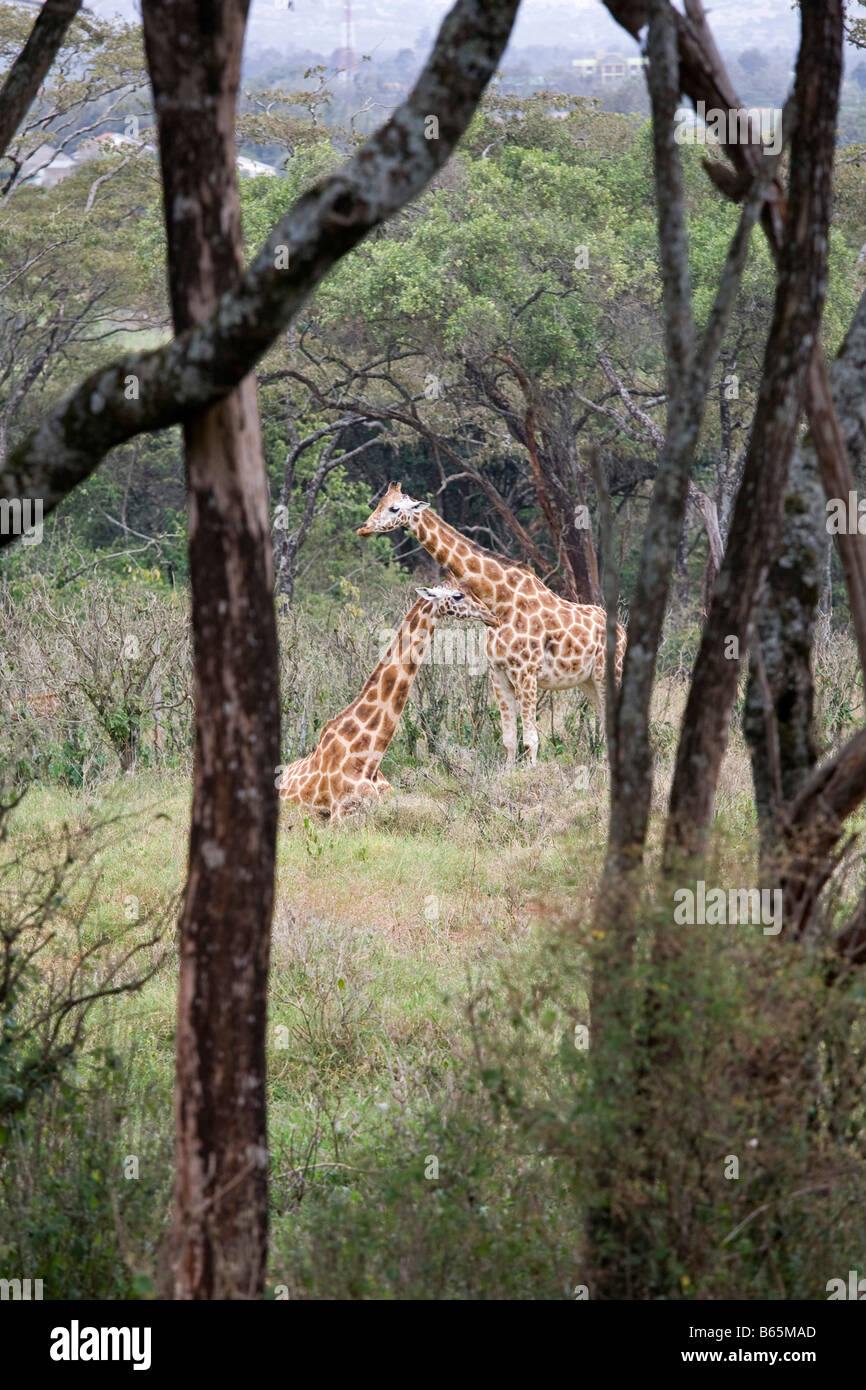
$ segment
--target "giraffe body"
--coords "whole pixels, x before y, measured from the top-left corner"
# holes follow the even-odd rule
[[[319,816],[339,820],[384,796],[392,789],[380,770],[380,762],[395,733],[414,680],[439,619],[446,616],[494,624],[496,620],[485,605],[455,585],[445,584],[418,590],[420,596],[405,617],[383,658],[356,699],[343,712],[325,724],[314,752],[284,769],[278,790],[281,799],[311,807]]]
[[[486,635],[486,648],[491,681],[500,711],[507,761],[514,762],[517,750],[517,715],[521,719],[524,747],[530,762],[536,762],[538,746],[536,711],[538,690],[579,688],[604,722],[605,690],[606,614],[599,606],[575,604],[553,593],[533,572],[474,543],[443,521],[427,504],[408,497],[397,484],[392,484],[359,533],[366,536],[406,526],[427,551],[452,573],[456,581],[492,610],[499,624]],[[620,681],[626,642],[625,630],[617,623],[616,680]]]

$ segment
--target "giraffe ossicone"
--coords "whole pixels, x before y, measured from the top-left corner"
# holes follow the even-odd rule
[[[486,653],[491,681],[500,711],[504,744],[509,764],[515,760],[517,749],[517,716],[520,712],[524,747],[531,764],[536,762],[539,741],[536,721],[537,691],[578,688],[588,699],[604,725],[606,632],[607,614],[600,606],[573,603],[550,590],[532,571],[473,542],[443,520],[428,503],[411,498],[393,481],[358,534],[367,536],[404,528],[453,576],[456,583],[490,608],[498,623],[486,636]],[[618,622],[615,665],[616,683],[620,683],[626,644],[626,631]]]
[[[437,622],[445,616],[495,626],[496,618],[483,602],[453,583],[443,583],[416,590],[419,596],[403,620],[385,654],[355,700],[323,727],[314,752],[284,768],[279,784],[280,799],[309,807],[322,817],[339,820],[380,799],[392,789],[380,770],[380,762],[396,731],[412,685],[429,646]]]

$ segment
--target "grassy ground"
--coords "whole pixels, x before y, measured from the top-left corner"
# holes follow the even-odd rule
[[[273,1212],[270,1289],[279,1298],[563,1298],[583,1281],[575,1163],[561,1137],[546,1148],[502,1116],[494,1099],[505,1057],[516,1063],[523,1109],[541,1134],[552,1115],[565,1134],[576,1094],[574,1024],[587,1015],[582,933],[602,863],[607,813],[605,754],[567,697],[542,716],[543,762],[508,773],[495,758],[474,759],[452,742],[442,758],[396,742],[384,771],[397,789],[392,799],[356,821],[331,829],[288,807],[281,812],[268,1029]],[[46,1297],[149,1297],[161,1282],[161,1247],[170,1205],[176,956],[170,927],[165,958],[142,990],[106,1001],[92,1015],[87,1047],[68,1086],[34,1107],[32,1121],[13,1153],[0,1214],[0,1252],[46,1280]],[[36,857],[67,828],[109,822],[92,865],[94,893],[86,921],[90,938],[169,906],[183,881],[189,808],[188,776],[144,771],[78,792],[34,786],[11,817],[9,848]],[[717,882],[749,883],[754,871],[754,818],[745,748],[734,735],[718,796]],[[663,811],[683,698],[682,682],[660,681],[652,720],[659,765],[654,810]]]
[[[436,1221],[464,1220],[482,1243],[478,1279],[503,1253],[473,1215],[488,1188],[521,1183],[506,1146],[490,1147],[492,1115],[482,1088],[470,1110],[455,1074],[476,1069],[466,1001],[493,988],[504,1009],[508,980],[530,974],[549,922],[590,893],[603,841],[603,768],[586,773],[553,761],[514,773],[465,776],[458,785],[431,761],[400,779],[411,788],[348,827],[330,829],[287,807],[281,815],[269,1026],[270,1125],[275,1178],[274,1284],[298,1296],[389,1296],[394,1270],[370,1257],[369,1220],[387,1222],[401,1212],[401,1228],[410,1248],[396,1281],[408,1291],[413,1257],[431,1278],[420,1236],[407,1237],[422,1194]],[[89,1046],[110,1048],[125,1059],[119,1124],[102,1136],[101,1165],[130,1287],[146,1290],[158,1280],[158,1235],[169,1201],[176,962],[173,946],[157,974],[139,992],[110,1000],[93,1015]],[[94,933],[122,922],[130,902],[143,913],[168,902],[183,880],[189,799],[187,782],[147,773],[110,783],[90,797],[49,787],[33,788],[12,818],[11,843],[22,852],[89,820],[108,821],[119,815],[92,867],[99,880],[88,918]],[[146,1233],[126,1230],[122,1210],[131,1189],[120,1171],[128,1156],[140,1156],[158,1218]],[[454,1284],[455,1270],[440,1270],[438,1289],[415,1289],[416,1297],[471,1293],[471,1259]],[[545,1254],[544,1290],[562,1296],[574,1253],[557,1269]],[[335,1273],[331,1245],[338,1230],[352,1249],[340,1252],[347,1283]],[[500,1216],[529,1195],[496,1199]],[[441,1166],[439,1179],[422,1176],[431,1154]],[[458,1185],[437,1216],[443,1192]],[[357,1230],[341,1210],[364,1219]],[[66,1279],[70,1261],[63,1258],[57,1270]]]

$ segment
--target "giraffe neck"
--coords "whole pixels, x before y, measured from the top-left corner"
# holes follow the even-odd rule
[[[291,799],[299,790],[302,776],[310,770],[312,755],[308,755],[296,761],[285,768],[279,785],[280,794],[283,799]]]
[[[370,772],[377,767],[395,732],[419,667],[427,651],[437,618],[437,610],[429,599],[419,598],[406,615],[383,658],[356,699],[340,718],[339,722],[352,722],[361,730],[376,729],[375,754],[371,761]]]
[[[513,570],[513,576],[523,576],[525,572],[504,558],[487,554],[441,518],[428,506],[409,519],[408,528],[420,543],[440,564],[448,569],[476,595],[495,610],[502,604],[502,582]]]

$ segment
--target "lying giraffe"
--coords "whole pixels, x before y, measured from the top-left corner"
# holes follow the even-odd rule
[[[279,786],[280,799],[312,807],[319,815],[339,820],[392,790],[380,770],[380,762],[395,733],[413,682],[439,620],[445,616],[495,625],[496,618],[484,604],[454,584],[448,583],[416,590],[420,596],[405,617],[386,654],[352,704],[324,726],[315,751],[284,769]]]
[[[503,737],[508,763],[514,763],[517,749],[517,714],[520,710],[524,747],[532,765],[536,760],[539,741],[536,722],[537,690],[578,688],[587,696],[604,726],[606,627],[606,613],[600,606],[575,604],[555,594],[531,571],[470,541],[438,516],[428,504],[403,494],[400,484],[390,483],[383,498],[357,534],[367,536],[405,527],[468,591],[492,609],[499,625],[485,637],[491,679],[501,716]],[[626,631],[617,623],[615,676],[620,682],[626,643]]]

